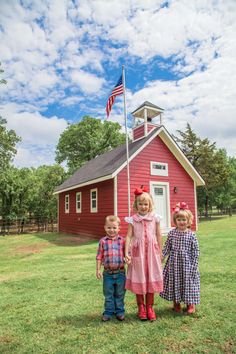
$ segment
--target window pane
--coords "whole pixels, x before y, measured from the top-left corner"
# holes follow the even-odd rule
[[[157,187],[155,188],[154,189],[155,195],[158,195],[162,196],[163,194],[163,188],[159,187],[161,188]]]

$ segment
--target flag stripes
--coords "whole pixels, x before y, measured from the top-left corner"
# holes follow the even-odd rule
[[[109,97],[106,106],[107,119],[108,118],[111,111],[113,105],[115,101],[116,96],[123,94],[124,90],[123,89],[122,75],[121,75],[117,83],[113,89],[110,96]]]

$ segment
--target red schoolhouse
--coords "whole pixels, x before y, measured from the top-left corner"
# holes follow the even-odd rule
[[[134,119],[133,138],[129,145],[129,159],[131,202],[131,209],[134,199],[133,191],[137,187],[148,186],[155,205],[155,212],[162,216],[161,226],[164,233],[168,232],[173,225],[171,215],[172,208],[178,201],[185,201],[188,205],[194,216],[193,230],[197,230],[197,206],[196,187],[204,185],[204,181],[162,124],[162,118],[163,109],[146,101],[132,113]],[[89,161],[62,184],[56,188],[55,192],[58,196],[58,227],[60,232],[71,233],[81,235],[89,235],[100,238],[104,235],[104,220],[107,215],[118,215],[121,220],[121,234],[126,235],[127,225],[124,221],[124,217],[128,215],[127,159],[126,152],[126,144],[124,144]],[[159,124],[154,123],[156,117],[160,118]]]

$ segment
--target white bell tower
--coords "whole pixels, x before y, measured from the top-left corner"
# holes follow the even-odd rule
[[[165,110],[147,101],[146,101],[134,111],[131,113],[133,117],[134,120],[133,125],[133,141],[146,137],[150,131],[154,129],[156,127],[162,125],[162,114]],[[160,120],[158,124],[157,123],[153,123],[153,119],[158,116],[160,116]]]

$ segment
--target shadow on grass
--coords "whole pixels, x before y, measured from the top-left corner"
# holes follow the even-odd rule
[[[58,246],[62,246],[66,247],[70,246],[73,247],[77,247],[83,245],[89,245],[99,241],[97,240],[99,239],[92,237],[94,236],[80,235],[76,235],[61,233],[39,233],[34,235],[36,236],[34,237],[45,240]]]
[[[67,326],[72,326],[77,328],[96,327],[100,324],[103,325],[111,324],[113,325],[122,323],[118,321],[114,315],[111,320],[105,323],[101,321],[102,315],[87,313],[89,314],[85,314],[78,316],[69,316],[57,317],[56,321],[58,325]],[[167,308],[156,311],[157,317],[157,321],[154,323],[159,323],[160,321],[172,319],[177,318],[181,319],[181,317],[189,317],[186,312],[178,313],[173,312],[171,308]],[[124,324],[132,324],[137,325],[137,323],[145,325],[145,323],[150,323],[150,321],[140,321],[138,318],[136,313],[129,313],[125,315]],[[195,315],[191,315],[192,318],[197,318],[202,316],[197,313],[193,314]]]

